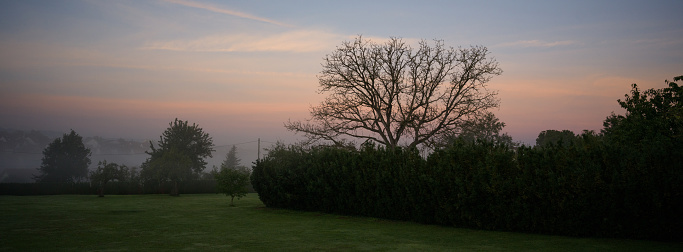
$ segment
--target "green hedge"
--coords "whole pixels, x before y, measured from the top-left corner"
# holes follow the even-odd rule
[[[623,148],[610,147],[591,134],[583,134],[577,143],[566,146],[559,144],[541,148],[521,147],[516,150],[500,145],[483,142],[470,143],[459,141],[446,148],[438,150],[425,159],[416,150],[388,149],[367,145],[358,150],[328,147],[320,147],[307,150],[291,146],[277,146],[264,158],[255,164],[251,178],[254,188],[266,206],[273,207],[365,216],[480,229],[542,233],[563,235],[682,240],[683,184],[681,157],[659,153],[656,157],[624,156]]]

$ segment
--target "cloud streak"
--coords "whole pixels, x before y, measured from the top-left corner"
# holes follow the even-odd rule
[[[577,41],[570,40],[556,41],[548,42],[540,40],[521,40],[519,41],[503,43],[496,46],[499,47],[512,47],[535,48],[546,48],[562,46],[567,46],[581,44]]]
[[[225,14],[233,16],[272,24],[279,26],[286,27],[292,27],[292,25],[287,24],[269,19],[256,16],[249,14],[222,8],[202,3],[190,1],[182,0],[164,0],[167,2],[184,6],[189,7],[201,9],[217,13]]]
[[[331,51],[341,40],[347,40],[351,37],[331,33],[313,30],[296,30],[279,34],[269,35],[239,34],[221,35],[217,35],[188,40],[176,40],[149,42],[141,49],[156,50],[180,51],[199,52],[300,52]]]

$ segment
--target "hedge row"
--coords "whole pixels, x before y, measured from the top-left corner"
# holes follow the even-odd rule
[[[81,194],[86,195],[90,194],[97,195],[98,191],[98,186],[94,184],[85,182],[81,183],[0,183],[0,195],[47,195],[70,194]],[[128,182],[110,182],[105,185],[105,195],[112,194],[117,195],[140,194],[168,194],[172,187],[172,183],[146,183],[142,185],[138,183]],[[197,180],[184,182],[179,184],[179,190],[181,194],[192,194],[217,193],[215,180]]]
[[[266,206],[411,221],[471,228],[566,235],[679,240],[683,239],[683,160],[669,152],[657,157],[669,160],[651,160],[646,157],[624,157],[619,148],[608,147],[591,134],[584,137],[571,146],[553,145],[543,148],[520,147],[516,151],[504,146],[484,142],[470,143],[459,141],[448,147],[434,152],[427,158],[422,158],[416,150],[386,149],[367,145],[358,150],[323,147],[307,150],[291,146],[277,146],[255,165],[252,174],[252,184]]]

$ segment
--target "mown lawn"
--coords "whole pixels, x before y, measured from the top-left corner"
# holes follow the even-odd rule
[[[564,237],[516,233],[481,231],[366,218],[265,208],[256,195],[252,193],[236,202],[237,207],[229,207],[229,198],[216,194],[186,195],[172,197],[165,195],[136,195],[128,196],[108,195],[103,198],[87,195],[31,196],[0,196],[0,251],[175,251],[184,250],[207,251],[381,251],[615,251],[683,251],[683,244],[645,241]]]

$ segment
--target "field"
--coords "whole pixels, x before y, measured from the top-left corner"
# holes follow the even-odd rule
[[[0,251],[171,251],[187,250],[204,251],[360,251],[525,251],[683,251],[683,244],[645,241],[565,237],[501,232],[482,231],[382,220],[378,219],[265,208],[255,193],[235,202],[237,207],[229,207],[229,198],[223,195],[213,194],[186,195],[171,197],[164,195],[133,195],[129,196],[109,195],[103,198],[87,195],[31,196],[0,196]]]

